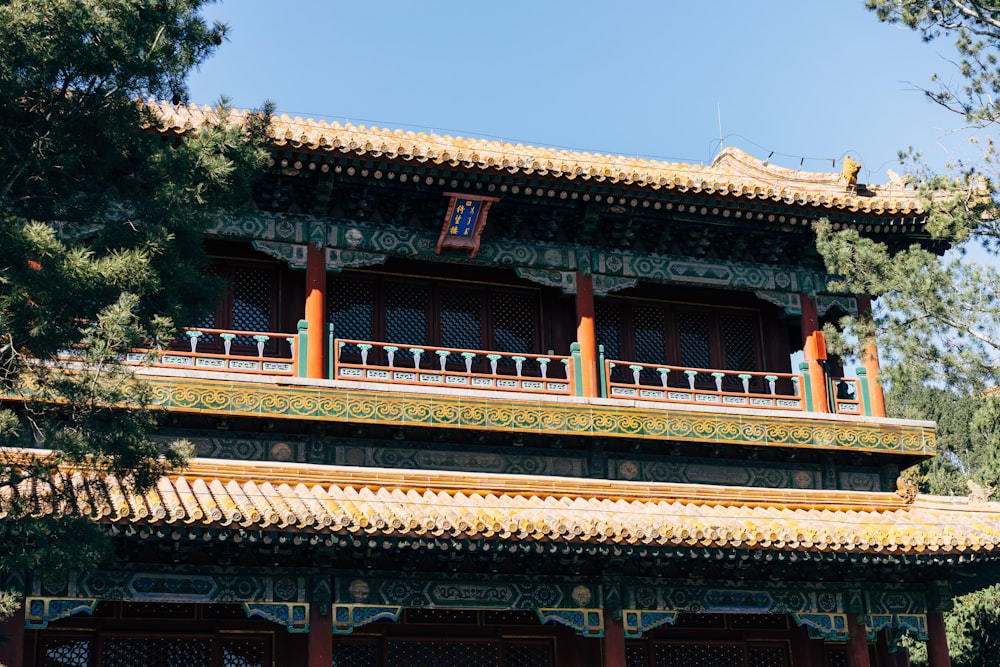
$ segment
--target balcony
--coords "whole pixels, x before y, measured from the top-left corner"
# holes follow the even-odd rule
[[[552,397],[583,396],[580,345],[573,343],[571,356],[529,354],[398,344],[375,341],[336,338],[330,330],[327,342],[328,365],[325,379],[400,388],[417,387],[441,390],[493,391],[543,395]],[[691,406],[710,406],[758,411],[815,412],[806,363],[800,365],[800,373],[779,373],[670,366],[606,359],[601,348],[599,355],[599,389],[601,398]],[[304,326],[295,334],[199,328],[185,329],[185,343],[153,354],[148,350],[135,350],[126,356],[127,363],[162,368],[241,374],[247,376],[305,377],[307,336]],[[830,413],[848,416],[871,416],[868,381],[863,368],[858,368],[858,377],[824,377]]]
[[[328,330],[325,343],[327,366],[322,378],[306,377],[308,333],[303,322],[296,334],[200,329],[189,329],[180,343],[156,354],[143,351],[130,352],[126,361],[142,366],[141,372],[151,383],[155,405],[171,411],[230,417],[264,417],[269,419],[509,432],[516,438],[536,434],[612,438],[654,442],[676,440],[717,446],[721,444],[927,456],[934,452],[934,428],[930,423],[870,417],[868,382],[860,368],[858,378],[810,378],[810,368],[803,363],[799,373],[770,373],[655,365],[600,358],[597,396],[584,393],[583,362],[579,344],[573,343],[570,356],[544,355],[407,345],[336,337]],[[812,394],[826,390],[826,402],[816,403]],[[816,405],[831,405],[828,413],[816,409]]]

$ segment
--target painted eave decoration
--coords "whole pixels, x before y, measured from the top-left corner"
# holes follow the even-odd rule
[[[856,184],[840,170],[829,172],[807,172],[770,165],[730,146],[721,151],[710,166],[676,163],[634,157],[585,152],[494,141],[313,120],[283,116],[273,118],[272,131],[275,146],[324,154],[344,154],[495,171],[513,174],[548,176],[570,182],[577,180],[629,185],[641,188],[730,196],[747,200],[762,200],[833,210],[870,214],[919,215],[924,211],[922,195],[902,178],[891,178],[887,185]],[[185,106],[151,100],[147,103],[159,114],[161,132],[182,134],[219,119],[213,107]],[[247,112],[232,111],[236,121]]]
[[[123,526],[185,526],[212,529],[280,530],[313,534],[427,538],[443,536],[469,540],[500,539],[512,542],[695,548],[729,548],[789,552],[940,556],[996,553],[1000,548],[1000,504],[930,496],[905,497],[895,493],[769,489],[666,483],[633,483],[617,481],[431,471],[407,471],[316,465],[194,459],[182,474],[163,478],[144,496],[133,493],[111,476],[69,469],[53,478],[52,485],[72,488],[77,509],[107,523]],[[58,515],[65,507],[47,500],[45,485],[24,485],[15,492],[30,500],[34,515]],[[24,450],[24,456],[46,456],[46,451]]]

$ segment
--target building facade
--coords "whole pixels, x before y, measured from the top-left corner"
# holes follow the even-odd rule
[[[14,640],[0,651],[8,665],[114,667],[129,665],[372,667],[710,667],[895,667],[908,664],[901,636],[928,642],[932,666],[948,665],[941,614],[953,594],[986,585],[1000,536],[1000,510],[983,498],[925,498],[900,478],[900,471],[934,454],[934,424],[886,418],[874,349],[856,370],[826,352],[822,324],[870,309],[866,296],[833,293],[814,245],[812,223],[823,217],[897,247],[916,242],[932,247],[917,193],[898,184],[878,187],[856,183],[856,172],[809,173],[778,168],[727,148],[708,166],[677,164],[278,117],[271,164],[247,209],[222,214],[205,241],[228,288],[220,304],[167,349],[130,355],[166,416],[159,439],[189,438],[198,452],[188,468],[139,497],[113,480],[67,470],[67,483],[79,482],[79,499],[115,536],[116,561],[96,572],[49,578],[31,572],[4,575],[26,594],[23,612],[5,625]],[[212,117],[208,110],[160,105],[164,134],[181,136]]]

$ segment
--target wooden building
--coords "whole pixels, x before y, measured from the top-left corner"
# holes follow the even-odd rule
[[[897,247],[915,242],[931,246],[919,198],[911,188],[859,184],[843,173],[809,173],[778,168],[728,148],[707,167],[278,117],[271,166],[247,209],[224,214],[205,241],[230,288],[218,307],[151,362],[138,350],[132,357],[166,416],[160,438],[190,438],[198,450],[188,469],[139,498],[111,479],[68,470],[66,480],[117,541],[116,562],[97,572],[50,578],[29,572],[4,575],[26,594],[23,613],[5,625],[16,640],[0,650],[8,665],[79,667],[169,666],[450,667],[898,667],[907,664],[902,635],[928,642],[933,667],[948,665],[941,614],[952,595],[987,585],[1000,542],[1000,508],[982,499],[920,497],[898,473],[934,453],[934,424],[885,418],[875,355],[854,371],[826,353],[821,325],[870,308],[866,296],[831,293],[811,227],[823,217]],[[181,136],[213,115],[208,110],[160,105],[164,134]]]

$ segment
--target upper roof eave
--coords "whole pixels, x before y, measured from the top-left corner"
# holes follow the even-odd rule
[[[621,184],[646,189],[701,193],[863,214],[923,216],[925,202],[916,190],[899,184],[856,186],[845,181],[840,173],[798,171],[768,164],[732,147],[724,148],[710,165],[666,162],[644,158],[595,153],[461,137],[288,117],[284,115],[272,119],[272,134],[275,146],[317,153],[391,159],[518,174],[547,176],[570,183],[577,181]],[[185,106],[151,100],[147,103],[159,114],[161,132],[186,133],[206,123],[219,121],[215,110],[207,106]],[[233,118],[240,118],[248,112],[233,111]]]

